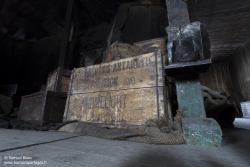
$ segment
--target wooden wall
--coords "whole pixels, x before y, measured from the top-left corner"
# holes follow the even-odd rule
[[[233,56],[229,62],[229,68],[233,85],[234,85],[237,92],[239,92],[244,101],[250,101],[250,41],[246,43],[244,47],[243,47],[234,55]]]
[[[225,91],[228,97],[231,94],[228,91],[227,86],[226,86],[223,74],[223,64],[212,64],[206,73],[204,73],[200,74],[200,78],[201,82],[202,85],[207,87],[219,93],[224,93]]]
[[[215,64],[211,65],[211,66],[206,73],[200,75],[201,84],[210,88],[220,93],[226,92],[227,96],[234,96],[234,98],[236,98],[238,102],[250,101],[250,41],[249,41],[234,54],[228,62],[224,63]]]

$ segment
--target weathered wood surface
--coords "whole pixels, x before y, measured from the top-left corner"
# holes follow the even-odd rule
[[[71,71],[69,70],[67,70],[63,69],[62,72],[62,76],[61,81],[58,80],[60,80],[59,76],[60,68],[57,69],[53,71],[53,72],[49,74],[47,81],[46,90],[51,91],[55,91],[60,90],[60,92],[68,92],[68,90],[70,78]],[[60,88],[57,87],[61,86],[60,87]],[[60,85],[59,83],[60,81]]]
[[[155,53],[151,53],[133,58],[123,59],[122,60],[109,63],[104,63],[100,65],[97,65],[85,68],[80,68],[75,70],[73,74],[74,76],[71,90],[71,94],[81,93],[85,93],[101,91],[117,90],[126,89],[130,89],[146,87],[151,87],[157,86],[163,86],[163,81],[161,60],[161,54],[156,55]],[[156,79],[158,80],[156,83]]]
[[[53,91],[55,90],[57,78],[57,68],[55,71],[50,74],[49,75],[47,81],[46,90]]]
[[[229,62],[229,66],[228,68],[230,72],[232,82],[231,83],[231,92],[237,92],[237,95],[241,97],[242,98],[241,102],[244,101],[250,101],[250,66],[250,41],[249,41],[240,49],[239,49],[237,53],[233,55],[232,59]]]
[[[159,105],[159,109],[163,115],[164,113],[163,109],[164,105],[160,100],[157,102],[157,91],[163,93],[162,87],[157,90],[157,88],[142,88],[140,89],[136,89],[116,91],[98,92],[94,93],[80,94],[75,94],[71,96],[71,101],[69,107],[72,111],[68,113],[68,117],[72,120],[76,119],[77,120],[87,121],[116,122],[144,122],[149,119],[158,118],[157,104],[158,102],[160,106]],[[162,94],[158,95],[162,97]]]
[[[23,121],[28,122],[34,125],[40,125],[40,126],[49,124],[50,123],[58,123],[63,121],[63,115],[65,107],[66,99],[66,93],[64,93],[60,92],[60,93],[48,91],[43,91],[45,92],[40,92],[22,97],[22,100],[19,112],[18,119]]]
[[[165,89],[163,77],[163,68],[161,51],[155,52],[135,57],[88,67],[76,69],[72,72],[69,92],[64,115],[64,120],[76,120],[94,122],[117,123],[143,124],[147,119],[156,119],[166,114],[165,106],[166,102],[164,93]]]
[[[189,15],[187,5],[185,1],[181,0],[166,0],[166,4],[168,13],[168,16],[169,26],[174,27],[180,27],[190,23],[189,19]]]
[[[41,95],[38,95],[34,98],[23,98],[22,100],[20,109],[18,118],[19,120],[23,120],[27,122],[29,122],[36,125],[40,124],[41,120],[41,113],[43,110],[45,103],[45,98],[43,94],[39,94]]]
[[[62,76],[61,88],[61,92],[68,92],[69,85],[70,79],[70,77],[68,76]]]
[[[140,48],[144,50],[148,53],[150,52],[154,52],[160,49],[164,51],[166,51],[166,45],[165,40],[166,42],[166,37],[162,37],[164,38],[159,38],[143,41],[135,43],[133,45]]]
[[[249,101],[247,102],[243,102],[241,103],[241,107],[244,119],[245,118],[250,118],[250,102]]]
[[[122,59],[132,57],[138,56],[146,53],[146,51],[140,48],[124,43],[119,43],[121,42],[115,41],[103,54],[103,63],[107,63],[113,61]]]
[[[230,92],[228,91],[227,86],[224,79],[223,64],[212,64],[209,68],[206,73],[201,73],[199,74],[201,85],[205,86],[209,88],[214,91],[218,92],[219,93],[223,93],[225,92],[227,96],[230,96]]]
[[[201,88],[200,81],[197,76],[197,78],[190,78],[184,79],[176,78],[176,91],[177,95],[178,107],[181,108],[186,107],[187,109],[184,113],[184,118],[205,118],[206,116],[204,105]]]
[[[183,118],[182,121],[182,128],[184,133],[184,137],[186,141],[186,144],[191,145],[201,146],[214,147],[221,147],[222,136],[222,132],[220,127],[219,125],[214,119],[210,118]]]

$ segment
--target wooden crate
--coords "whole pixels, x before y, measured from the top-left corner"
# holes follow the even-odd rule
[[[46,90],[51,91],[53,91],[58,92],[58,90],[60,90],[59,92],[64,92],[68,92],[69,83],[71,72],[70,70],[66,70],[66,69],[61,70],[60,67],[59,68],[55,70],[51,73],[48,76],[46,88]],[[62,79],[60,82],[59,79],[59,72],[62,72]],[[58,83],[62,82],[61,83],[61,84]]]
[[[105,63],[126,58],[138,56],[146,53],[146,51],[138,47],[133,46],[125,43],[121,43],[117,41],[116,40],[103,54],[103,61],[101,62]]]
[[[58,93],[50,91],[43,91],[45,92],[40,92],[32,94],[27,96],[23,96],[22,99],[18,117],[18,120],[22,120],[26,122],[28,122],[34,125],[39,125],[41,126],[46,125],[50,123],[59,123],[63,121],[63,115],[66,101],[67,93]]]
[[[135,43],[133,45],[146,51],[147,53],[154,52],[160,49],[163,51],[166,51],[166,42],[165,44],[166,38],[164,37],[161,38],[151,39],[150,40],[142,41]]]
[[[144,124],[149,119],[157,119],[162,116],[170,117],[166,111],[166,94],[162,59],[161,50],[160,51],[120,60],[108,63],[104,63],[84,68],[75,69],[72,73],[68,95],[65,109],[64,118],[66,120],[75,120],[91,122],[120,124],[123,123],[138,125]]]

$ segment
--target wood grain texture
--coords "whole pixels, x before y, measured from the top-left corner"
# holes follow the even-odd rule
[[[184,113],[184,118],[205,118],[206,116],[204,105],[201,88],[200,81],[198,78],[196,79],[176,79],[176,89],[178,105],[179,108],[186,107],[187,109]]]
[[[62,73],[62,77],[61,81],[59,81],[58,74],[58,73],[60,69],[61,68],[58,68],[48,75],[48,77],[46,86],[46,90],[51,91],[55,91],[56,93],[57,89],[57,86],[59,86],[61,86],[60,91],[61,92],[67,92],[69,87],[70,76],[71,72],[70,70],[63,69]],[[61,82],[61,84],[59,85],[58,84],[58,82]]]
[[[23,121],[31,123],[32,125],[36,125],[40,126],[47,125],[50,123],[57,123],[62,122],[66,99],[66,93],[60,92],[59,93],[50,91],[43,91],[45,92],[40,92],[22,97],[22,99],[21,106],[19,111],[18,120],[23,120]]]
[[[136,89],[116,91],[111,91],[101,92],[82,94],[77,94],[71,95],[69,108],[71,112],[69,112],[68,117],[70,120],[74,120],[87,121],[92,122],[92,121],[101,123],[103,122],[110,123],[123,122],[127,122],[133,124],[140,124],[144,122],[149,119],[158,119],[158,112],[163,116],[164,112],[163,103],[158,111],[157,96],[157,88],[139,88],[141,89]]]
[[[200,79],[201,83],[201,85],[208,87],[212,90],[217,92],[220,93],[224,93],[224,92],[229,96],[230,94],[228,90],[224,79],[223,72],[223,65],[220,63],[216,63],[218,64],[212,64],[209,69],[208,69],[206,73],[203,73],[199,74]]]
[[[55,90],[57,77],[57,68],[55,71],[50,74],[49,75],[48,77],[46,86],[46,90],[53,91]]]
[[[250,26],[249,21],[250,15],[249,11],[250,11],[250,0],[237,0],[239,1],[231,0],[219,0],[221,1],[213,0],[205,0],[193,1],[189,0],[187,2],[190,19],[191,22],[199,20],[204,26],[208,32],[210,37],[211,47],[211,52],[213,56],[213,62],[219,63],[227,61],[240,47],[244,46],[245,43],[250,34]]]
[[[159,86],[163,86],[162,77],[162,64],[157,65],[161,60],[161,56],[154,53],[149,53],[135,58],[121,59],[123,60],[116,61],[109,63],[105,63],[85,68],[80,68],[75,70],[74,74],[74,81],[72,84],[71,94],[96,92],[101,91],[132,89],[136,88],[140,88],[144,87],[144,88],[157,86],[156,83],[156,79],[158,79]],[[155,62],[158,61],[158,63]],[[156,72],[159,71],[159,73]]]
[[[107,63],[113,61],[122,59],[132,57],[138,56],[146,53],[147,52],[138,47],[133,46],[125,43],[119,43],[121,42],[115,41],[103,54],[103,63]]]
[[[250,53],[250,42],[247,42],[244,47],[238,50],[238,51],[232,58],[229,62],[229,68],[233,86],[234,84],[234,89],[238,92],[243,99],[243,101],[249,101],[250,99],[250,66],[249,68],[250,62],[250,57],[249,59]]]
[[[166,51],[166,45],[165,40],[166,42],[166,37],[161,37],[163,38],[159,38],[148,40],[135,43],[133,45],[140,48],[144,50],[148,53],[150,52],[154,52],[160,49],[164,51]]]
[[[64,120],[78,120],[80,121],[114,123],[114,124],[126,122],[126,123],[139,125],[144,123],[149,119],[157,119],[161,116],[166,115],[165,110],[165,96],[164,91],[165,87],[163,81],[163,71],[161,50],[155,52],[135,57],[120,60],[109,63],[104,63],[100,65],[92,66],[85,68],[75,69],[72,73],[70,87],[64,115]]]

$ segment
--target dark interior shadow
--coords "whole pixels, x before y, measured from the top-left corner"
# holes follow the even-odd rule
[[[249,160],[250,150],[250,130],[241,128],[236,128],[236,127],[234,128],[224,128],[222,129],[223,133],[222,147],[229,147],[228,149],[236,155],[239,155],[242,161],[243,160],[249,161],[248,163],[250,164],[250,159]]]
[[[153,150],[149,152],[146,152],[137,156],[133,157],[129,160],[125,161],[123,161],[119,167],[194,167],[209,166],[216,167],[223,166],[227,165],[215,160],[207,154],[201,154],[198,150],[197,153],[197,157],[194,158],[190,156],[191,157],[188,156],[189,152],[189,151],[185,150],[187,151],[180,152],[180,154],[173,153],[166,151],[162,152],[162,148],[161,151],[157,150]]]

